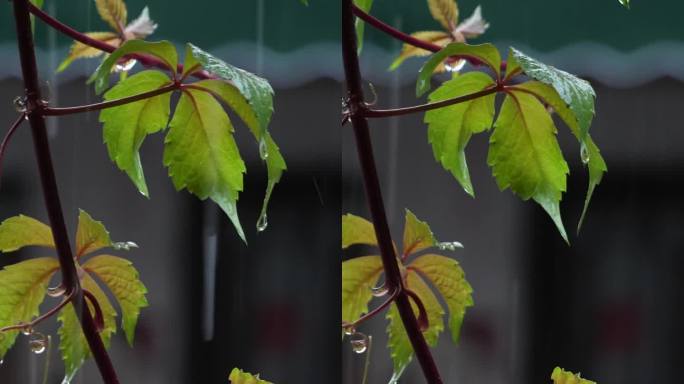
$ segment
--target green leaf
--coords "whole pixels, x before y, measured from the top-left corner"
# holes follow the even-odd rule
[[[170,114],[170,103],[171,91],[157,96],[111,108],[105,109],[100,112],[99,121],[104,124],[104,140],[107,146],[110,159],[117,164],[118,168],[126,172],[138,189],[144,196],[148,197],[148,191],[141,163],[139,150],[146,136],[166,128]],[[171,83],[169,77],[163,72],[147,70],[138,73],[117,84],[103,95],[106,100],[114,100],[139,94],[161,88]]]
[[[0,328],[16,325],[22,322],[26,323],[39,314],[39,307],[45,297],[50,279],[60,266],[55,258],[36,258],[6,266],[0,273],[0,322]],[[14,343],[19,331],[7,331],[0,336],[0,360],[2,360],[9,349]]]
[[[107,22],[113,29],[122,32],[127,22],[127,10],[126,5],[123,0],[95,0],[97,10],[103,21]]]
[[[342,322],[351,322],[355,321],[363,314],[368,312],[368,304],[372,298],[372,288],[376,286],[379,277],[383,270],[382,259],[378,256],[365,256],[351,259],[342,263]]]
[[[258,76],[226,63],[195,46],[189,43],[186,55],[186,63],[193,58],[200,63],[205,70],[233,84],[245,98],[251,106],[256,115],[260,125],[262,135],[265,133],[273,112],[273,90],[268,81]]]
[[[585,162],[589,169],[589,185],[582,213],[577,228],[577,232],[580,229],[585,217],[595,187],[601,182],[603,175],[607,170],[607,166],[591,136],[588,133],[583,143],[581,139],[581,130],[577,118],[574,113],[560,97],[553,87],[537,81],[530,81],[515,86],[516,89],[520,89],[531,93],[553,108],[553,109],[561,118],[580,142],[582,155],[581,153],[582,162]]]
[[[447,257],[435,254],[427,254],[417,258],[411,263],[410,267],[416,269],[434,285],[443,297],[449,309],[449,326],[454,344],[458,342],[461,328],[467,307],[473,306],[472,292],[472,288],[465,278],[465,273],[457,261]]]
[[[429,226],[426,222],[420,220],[407,208],[405,218],[405,223],[403,239],[403,255],[409,255],[434,246],[438,243],[437,242]]]
[[[113,67],[122,57],[132,54],[146,54],[154,56],[162,61],[162,62],[170,71],[175,72],[178,64],[177,52],[173,44],[168,41],[153,42],[149,42],[142,40],[128,40],[116,50],[112,53],[102,62],[93,75],[89,78],[88,83],[94,82],[96,93],[101,94],[108,88],[109,82],[109,77]]]
[[[373,224],[364,218],[351,214],[342,215],[342,248],[344,249],[355,244],[362,244],[374,246],[378,245],[376,236]]]
[[[76,249],[77,258],[103,248],[112,246],[112,242],[109,234],[102,222],[94,220],[88,213],[82,210],[79,210],[79,218],[76,237]]]
[[[571,372],[566,371],[559,367],[555,367],[551,374],[551,378],[554,384],[596,384],[596,382],[589,380],[581,378],[580,374],[575,374]]]
[[[232,384],[274,384],[270,382],[260,379],[258,373],[257,375],[253,375],[249,373],[245,372],[238,368],[234,368],[231,372],[229,378]]]
[[[430,12],[433,18],[437,21],[448,31],[452,30],[455,26],[457,22],[459,14],[458,8],[456,2],[453,0],[427,0]]]
[[[446,170],[450,171],[469,195],[474,196],[474,192],[469,173],[465,155],[465,148],[473,133],[478,133],[490,128],[494,119],[495,93],[483,97],[433,110],[426,112],[424,120],[428,125],[428,140],[432,146],[435,158]],[[442,84],[439,88],[429,95],[429,101],[434,102],[467,95],[495,86],[493,79],[482,72],[469,72],[454,78]]]
[[[390,71],[397,69],[405,60],[411,57],[419,57],[431,55],[431,52],[425,49],[419,48],[407,43],[404,43],[400,54],[392,63],[389,68]],[[449,33],[442,31],[420,31],[411,34],[412,37],[432,43],[441,46],[445,45],[452,41],[452,37]]]
[[[508,58],[508,64],[513,68],[519,67],[524,73],[530,77],[553,87],[573,112],[576,117],[579,127],[579,138],[582,142],[586,137],[592,120],[595,113],[594,103],[596,95],[590,84],[586,81],[566,72],[540,62],[511,47]]]
[[[419,72],[416,88],[416,93],[419,98],[426,92],[430,90],[430,79],[436,67],[446,59],[452,56],[480,61],[492,69],[497,76],[500,72],[501,60],[500,54],[494,45],[488,43],[479,45],[470,45],[463,43],[451,43],[438,52],[431,56],[429,60],[422,66]]]
[[[91,356],[90,349],[79,322],[74,305],[70,303],[60,311],[58,319],[62,324],[58,331],[60,338],[60,350],[65,366],[65,382],[69,382],[74,376],[85,360]],[[111,337],[116,331],[116,312],[105,294],[91,276],[86,273],[81,280],[82,287],[90,292],[95,296],[103,314],[104,324],[104,328],[99,334],[106,348],[109,348]],[[93,305],[88,302],[91,315],[95,313]]]
[[[92,58],[101,56],[104,52],[99,49],[75,40],[71,47],[68,55],[61,63],[56,70],[57,74],[67,69],[72,62],[80,58]],[[114,32],[89,32],[84,34],[93,39],[115,46],[119,46],[121,41],[120,36]]]
[[[413,355],[413,349],[400,317],[396,304],[392,305],[386,316],[389,321],[387,330],[388,334],[388,348],[390,349],[393,362],[394,370],[390,383],[396,383],[411,360]],[[419,296],[426,310],[429,326],[423,333],[426,341],[429,346],[434,347],[438,340],[439,335],[444,329],[443,319],[444,311],[441,305],[430,289],[420,276],[414,271],[409,270],[407,274],[407,288],[411,290]],[[417,305],[411,300],[412,307],[416,316],[418,316],[419,312]]]
[[[248,101],[243,95],[238,88],[227,82],[222,80],[204,80],[192,84],[193,86],[205,89],[226,105],[232,109],[248,127],[257,141],[259,146],[260,156],[266,161],[268,176],[268,183],[263,205],[262,206],[261,215],[265,215],[270,197],[275,184],[280,180],[283,172],[287,167],[278,147],[267,130],[262,130],[256,112],[251,106]]]
[[[92,273],[102,280],[113,294],[117,301],[121,309],[122,315],[122,322],[121,327],[125,332],[128,343],[132,346],[135,334],[135,330],[140,312],[141,308],[149,306],[145,295],[148,291],[139,278],[139,274],[130,261],[119,257],[108,255],[98,255],[88,260],[83,266],[86,271]]]
[[[18,215],[7,219],[0,224],[0,251],[5,253],[15,251],[26,246],[40,246],[44,247],[55,248],[53,237],[50,227],[43,223],[35,219],[22,215]]]
[[[169,169],[169,174],[177,190],[186,189],[204,201],[208,196],[221,207],[233,223],[240,237],[245,241],[245,236],[239,221],[235,204],[238,198],[238,194],[243,188],[243,174],[246,169],[232,134],[234,130],[228,116],[219,103],[209,94],[203,91],[186,88],[182,93],[170,124],[170,128],[165,140],[164,163]]]
[[[360,18],[356,18],[355,25],[357,40],[357,53],[359,56],[362,51],[364,39],[365,21],[361,20]],[[355,5],[366,13],[370,12],[374,0],[354,0]]]
[[[491,137],[488,158],[488,163],[492,168],[500,190],[509,188],[524,200],[532,198],[543,207],[552,218],[563,238],[568,242],[567,236],[560,215],[559,203],[566,188],[566,176],[569,172],[567,164],[564,159],[555,136],[556,129],[546,109],[536,97],[528,93],[511,90],[504,100]]]
[[[627,8],[628,9],[630,9],[630,0],[618,0],[620,4]]]
[[[304,5],[308,6],[309,5],[308,0],[300,0],[300,2]]]

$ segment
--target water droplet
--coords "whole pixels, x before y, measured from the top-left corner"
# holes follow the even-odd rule
[[[589,151],[585,143],[583,142],[582,141],[580,151],[580,155],[582,163],[586,165],[590,160],[590,156]]]
[[[4,363],[4,359],[0,360],[0,365],[3,365]]]
[[[266,142],[267,141],[262,138],[259,142],[259,153],[260,157],[262,160],[266,160],[267,159],[269,155],[268,151],[268,147]]]
[[[459,242],[441,242],[437,244],[437,247],[441,250],[442,250],[454,251],[459,248],[464,248],[464,246]]]
[[[25,96],[18,96],[13,100],[13,104],[17,112],[24,113],[26,113],[28,109],[27,105],[27,101]]]
[[[386,295],[389,291],[389,289],[384,282],[382,285],[374,287],[371,289],[372,293],[373,296],[378,297],[382,297]]]
[[[359,332],[355,332],[351,337],[350,343],[352,347],[352,349],[355,353],[360,354],[364,353],[367,349],[368,345],[368,336]]]
[[[134,67],[138,60],[132,59],[123,63],[117,64],[115,68],[115,72],[126,72],[130,70]]]
[[[263,213],[259,218],[257,222],[256,227],[258,232],[262,232],[267,229],[268,223],[267,214],[265,213]]]
[[[446,71],[451,72],[459,72],[465,65],[466,61],[464,60],[460,60],[454,63],[446,63],[444,67]]]
[[[127,251],[131,249],[132,248],[138,248],[137,244],[131,241],[128,241],[124,242],[117,242],[112,244],[112,248],[116,250],[123,250]]]
[[[32,326],[28,324],[25,324],[21,329],[21,333],[26,336],[28,336],[32,334],[34,332]]]
[[[29,346],[32,352],[36,354],[42,354],[46,349],[47,345],[47,341],[46,336],[39,332],[34,332],[31,336],[29,340]]]
[[[47,290],[47,295],[51,297],[60,297],[64,295],[66,291],[66,288],[61,284],[55,287],[49,287]]]
[[[344,328],[344,334],[347,336],[351,336],[356,333],[356,331],[354,327],[350,325]]]

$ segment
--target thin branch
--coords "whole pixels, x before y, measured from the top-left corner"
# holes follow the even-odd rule
[[[37,317],[28,323],[22,323],[15,325],[11,326],[7,326],[0,329],[0,333],[6,332],[14,330],[22,330],[28,328],[33,328],[40,323],[45,320],[51,317],[55,314],[70,302],[71,302],[74,296],[74,292],[73,291],[68,294],[63,299],[59,304],[43,314]]]
[[[68,107],[43,107],[35,111],[45,116],[60,116],[80,113],[105,109],[123,105],[150,98],[179,89],[180,89],[180,84],[176,83],[171,83],[163,87],[150,91],[131,96],[87,105]]]
[[[357,53],[357,38],[354,25],[355,21],[353,0],[342,0],[342,50],[348,96],[348,102],[364,184],[367,200],[379,246],[388,289],[399,289],[395,302],[408,337],[428,384],[443,384],[441,376],[417,321],[407,294],[403,289],[403,283],[392,240],[385,211],[379,180],[374,158],[373,149],[368,122],[364,116],[358,112],[365,106],[362,85],[362,80]]]
[[[47,134],[47,129],[44,116],[33,112],[29,116],[35,152],[41,183],[42,191],[57,252],[64,285],[69,292],[74,293],[73,301],[78,304],[82,311],[76,310],[82,329],[102,378],[105,384],[119,384],[118,378],[103,342],[98,333],[88,307],[84,300],[64,218]],[[29,0],[13,0],[15,26],[23,79],[26,92],[27,106],[39,106],[42,102],[29,8],[30,4]]]
[[[369,319],[373,317],[388,306],[395,300],[398,295],[400,291],[399,289],[395,289],[386,300],[380,305],[364,315],[355,321],[351,323],[343,323],[342,326],[344,328],[356,328],[360,324]]]
[[[16,131],[26,119],[26,113],[22,113],[12,125],[7,132],[0,144],[0,181],[2,176],[2,165],[6,150],[7,147],[12,137]]]
[[[392,109],[380,110],[367,108],[367,107],[360,109],[359,113],[367,118],[380,118],[405,115],[425,111],[436,109],[464,102],[468,101],[496,93],[503,90],[503,88],[498,86],[494,86],[478,92],[436,102],[433,102],[415,106]]]
[[[108,53],[115,51],[118,47],[109,44],[92,38],[65,24],[56,19],[31,3],[29,6],[29,11],[38,18],[53,28],[77,41],[89,46]],[[145,66],[152,66],[164,69],[171,69],[162,61],[148,55],[134,54],[124,56],[127,58],[135,59]],[[201,79],[212,79],[216,77],[205,71],[199,71],[192,74],[195,77]],[[178,63],[177,72],[183,73],[183,65]]]

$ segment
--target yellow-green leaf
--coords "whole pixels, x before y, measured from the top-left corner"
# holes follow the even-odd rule
[[[95,0],[97,9],[98,12],[103,21],[107,22],[115,31],[123,32],[124,27],[127,23],[127,10],[126,5],[123,0]]]
[[[61,323],[58,333],[60,337],[60,350],[65,366],[65,374],[66,382],[69,382],[74,376],[85,360],[91,356],[90,350],[78,319],[74,305],[70,303],[60,311],[58,319]],[[116,312],[106,295],[92,277],[86,273],[81,280],[82,288],[89,291],[95,296],[102,311],[104,323],[104,328],[99,334],[106,348],[109,348],[111,337],[116,331]],[[94,307],[88,302],[90,313],[94,315]]]
[[[372,288],[376,286],[379,277],[383,270],[382,259],[378,256],[365,256],[352,259],[342,262],[342,322],[351,322],[355,321],[364,313],[368,313],[368,304],[372,298]]]
[[[454,343],[458,343],[461,328],[467,307],[473,306],[472,292],[472,288],[465,278],[465,274],[459,263],[455,260],[441,255],[433,254],[427,254],[417,258],[410,264],[409,268],[416,270],[425,277],[437,288],[447,305],[449,310],[449,326]]]
[[[16,325],[22,322],[26,323],[39,314],[39,307],[45,297],[50,279],[60,266],[55,258],[36,258],[6,266],[0,273],[0,328]],[[19,331],[10,331],[0,334],[0,361],[14,343]]]
[[[148,291],[139,278],[139,274],[130,261],[119,257],[108,255],[98,255],[88,260],[83,266],[85,270],[92,273],[105,283],[116,299],[121,309],[122,315],[122,322],[121,327],[125,332],[128,343],[132,346],[135,334],[135,330],[140,312],[141,308],[149,306],[145,295]]]
[[[555,367],[551,374],[551,378],[554,384],[597,384],[596,382],[589,380],[581,378],[580,374],[575,374],[571,372],[565,370],[559,367]]]
[[[409,270],[407,274],[407,288],[417,294],[425,308],[429,325],[423,334],[428,345],[434,347],[437,343],[439,335],[444,329],[443,319],[444,311],[441,305],[431,290],[420,276],[414,271]],[[386,316],[389,321],[387,330],[388,334],[388,344],[393,362],[394,370],[390,383],[395,383],[400,377],[406,367],[411,361],[413,354],[413,349],[400,317],[398,310],[395,304],[392,305]],[[418,306],[411,300],[412,307],[417,318],[419,314]]]
[[[63,71],[74,61],[80,58],[92,58],[97,57],[103,54],[101,50],[90,46],[76,40],[72,45],[69,53],[56,70],[58,73]],[[85,34],[87,36],[91,38],[111,45],[117,47],[121,44],[121,40],[118,34],[113,32],[90,32]]]
[[[409,255],[436,245],[437,241],[427,223],[418,219],[411,211],[407,209],[405,217],[405,223],[403,239],[403,255]]]
[[[404,44],[401,52],[397,58],[393,61],[388,70],[394,70],[400,66],[405,60],[411,57],[421,57],[430,55],[432,52],[414,46],[410,44]],[[442,31],[421,31],[410,34],[412,37],[435,44],[440,46],[444,46],[453,40],[452,39],[451,35]]]
[[[88,213],[82,210],[79,210],[79,218],[76,237],[76,251],[77,257],[79,257],[106,247],[112,246],[112,242],[109,233],[102,222],[94,220]]]
[[[53,248],[55,247],[52,233],[50,227],[43,223],[28,216],[20,215],[6,219],[0,225],[0,251],[5,253],[15,251],[26,246],[39,246]]]
[[[364,218],[351,214],[342,215],[342,247],[343,249],[355,244],[362,244],[374,246],[377,246],[377,240],[373,224]]]
[[[258,374],[254,375],[247,372],[242,371],[241,369],[235,368],[231,372],[229,378],[231,384],[274,384],[268,381],[260,379]]]
[[[455,26],[458,19],[459,13],[457,5],[454,0],[427,0],[430,12],[433,18],[441,24],[447,31],[451,31]]]

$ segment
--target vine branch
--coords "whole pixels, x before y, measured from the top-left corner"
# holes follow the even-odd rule
[[[14,134],[21,125],[26,119],[26,113],[22,113],[15,121],[8,130],[0,144],[0,180],[2,173],[2,165],[6,149],[10,141]]]
[[[58,256],[63,282],[69,294],[73,295],[72,301],[81,309],[76,311],[80,321],[86,339],[104,382],[108,384],[119,384],[119,380],[103,343],[98,333],[89,309],[82,292],[78,275],[70,244],[62,209],[52,161],[44,116],[33,112],[29,117],[43,194]],[[42,104],[30,15],[30,0],[13,0],[14,17],[17,34],[17,40],[26,95],[27,106],[30,110]]]
[[[41,322],[49,318],[55,314],[70,302],[71,302],[74,296],[74,291],[68,293],[59,304],[43,314],[37,317],[28,323],[21,323],[16,325],[4,327],[0,329],[0,333],[15,330],[19,330],[24,329],[28,327],[33,328]]]
[[[399,289],[395,289],[384,302],[352,323],[343,323],[342,326],[344,328],[356,328],[360,324],[365,321],[373,317],[392,303],[398,295],[400,291]]]
[[[408,297],[404,289],[402,277],[394,250],[386,215],[374,157],[368,122],[359,111],[365,107],[359,63],[357,53],[357,38],[354,25],[355,21],[353,0],[342,0],[342,49],[350,113],[349,117],[352,123],[357,145],[357,150],[362,172],[367,200],[380,250],[388,289],[398,291],[395,301],[401,317],[403,324],[428,384],[442,384],[442,379],[417,321]]]

